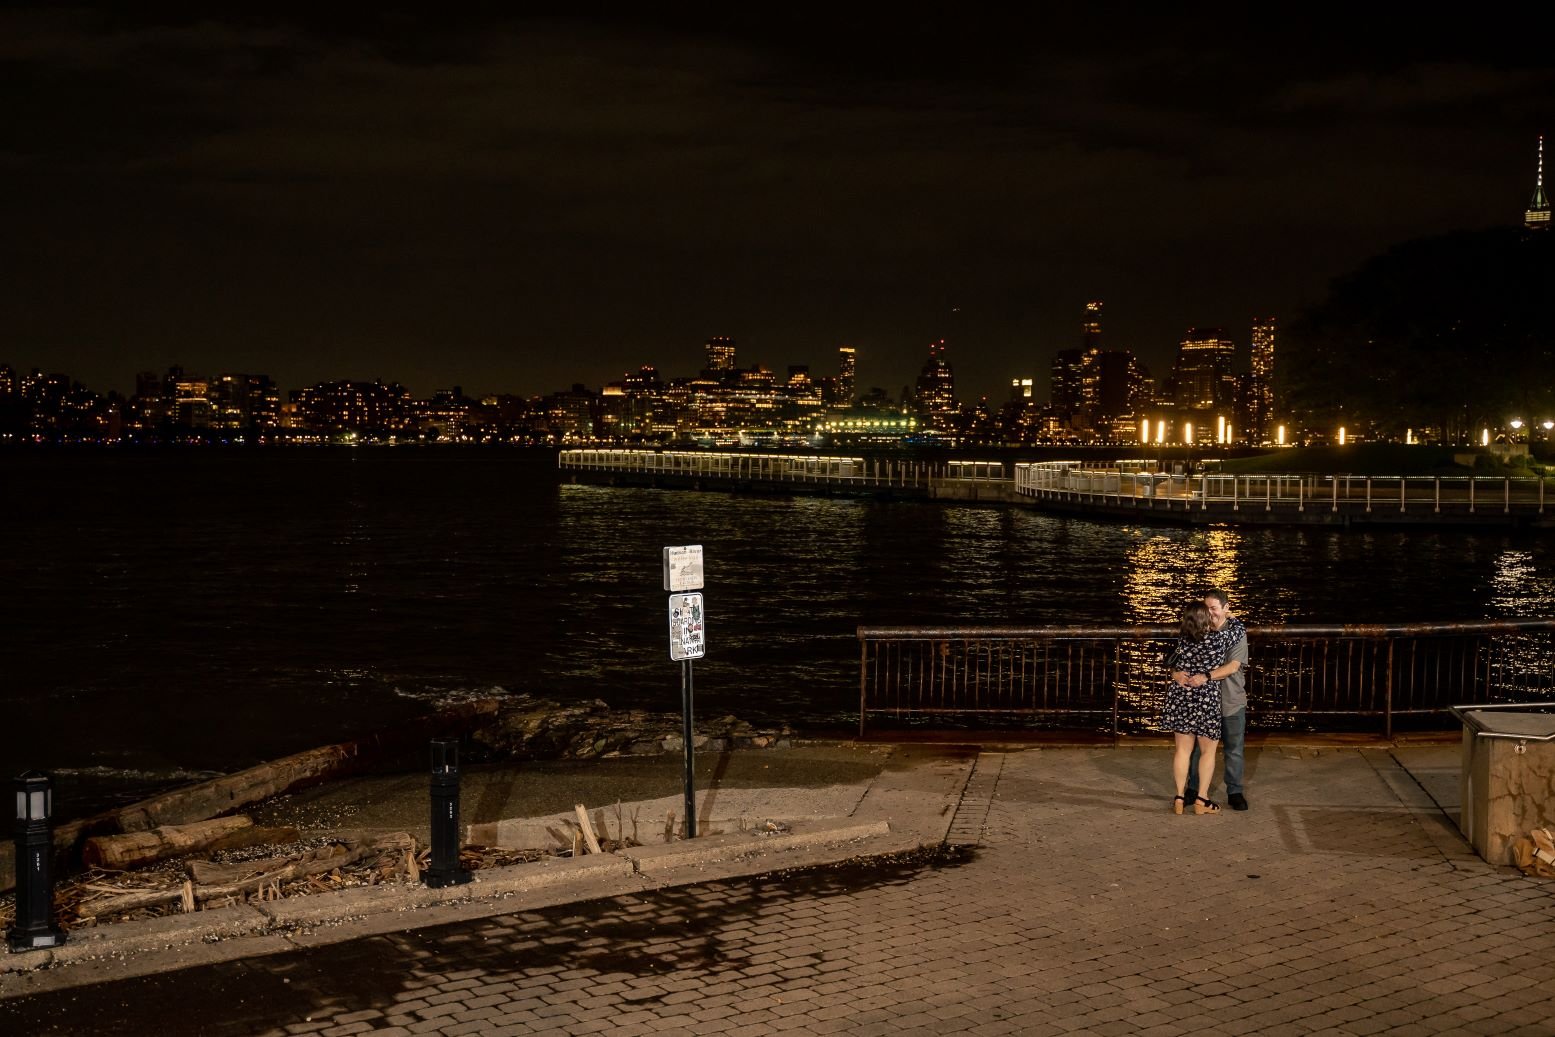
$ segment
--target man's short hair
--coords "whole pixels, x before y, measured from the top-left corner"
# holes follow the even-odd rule
[[[1218,600],[1222,608],[1228,607],[1229,601],[1228,597],[1225,591],[1217,587],[1211,587],[1204,591],[1203,597],[1207,599],[1212,597]]]

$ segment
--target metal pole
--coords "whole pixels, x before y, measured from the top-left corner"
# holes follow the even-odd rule
[[[1386,704],[1385,737],[1391,741],[1393,735],[1393,696],[1394,684],[1393,680],[1395,639],[1389,638],[1387,642],[1388,650],[1386,670]]]
[[[684,749],[684,785],[685,839],[696,838],[696,820],[694,782],[693,709],[693,660],[684,659],[682,672],[683,735]]]

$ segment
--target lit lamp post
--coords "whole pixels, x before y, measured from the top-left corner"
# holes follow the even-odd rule
[[[49,824],[52,808],[51,779],[40,773],[29,770],[15,779],[15,829],[16,915],[15,924],[7,933],[8,947],[15,952],[59,946],[66,941],[66,933],[53,923],[53,888],[51,875],[52,835]]]
[[[1514,418],[1508,423],[1513,432],[1513,436],[1512,440],[1514,443],[1518,441],[1521,435],[1521,431],[1525,425],[1522,419],[1518,418]]]

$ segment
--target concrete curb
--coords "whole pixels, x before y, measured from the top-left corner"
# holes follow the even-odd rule
[[[418,884],[369,887],[253,905],[246,904],[78,930],[59,948],[0,956],[0,999],[170,971],[205,964],[290,951],[374,935],[668,887],[818,865],[917,848],[918,838],[893,835],[889,822],[838,820],[797,823],[785,834],[733,833],[686,842],[570,859],[556,858],[476,872],[469,884],[435,889]]]

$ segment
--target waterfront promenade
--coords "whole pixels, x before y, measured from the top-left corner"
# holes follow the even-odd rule
[[[1540,477],[1354,475],[1345,472],[1239,475],[1203,471],[1157,470],[1146,460],[1093,464],[1071,461],[1011,462],[969,459],[927,461],[886,457],[625,449],[568,449],[558,453],[558,468],[575,481],[671,488],[1016,504],[1052,512],[1188,525],[1213,524],[1331,526],[1427,526],[1513,528],[1544,528],[1555,524],[1555,500]]]
[[[164,953],[180,970],[116,980],[112,954],[26,977],[0,976],[0,1029],[7,1033],[320,1034],[722,1033],[997,1034],[1555,1034],[1555,885],[1483,863],[1455,830],[1458,749],[1454,744],[1322,749],[1253,741],[1248,750],[1250,811],[1214,817],[1174,816],[1167,811],[1167,748],[869,749],[880,769],[855,785],[851,822],[890,821],[893,839],[964,847],[764,875],[787,857],[709,860],[662,883],[650,875],[580,887],[570,898],[534,896],[332,921],[241,950],[241,940]],[[867,840],[837,851],[851,857],[883,847]]]

